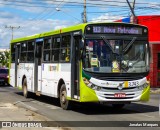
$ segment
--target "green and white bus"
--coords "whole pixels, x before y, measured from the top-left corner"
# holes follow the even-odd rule
[[[53,31],[43,33],[16,39],[11,41],[10,84],[15,87],[21,88],[25,97],[28,97],[30,92],[35,93],[38,95],[45,95],[57,98],[59,98],[62,109],[69,109],[72,101],[83,102],[92,102],[109,103],[117,107],[121,107],[128,103],[139,101],[149,101],[149,95],[150,86],[149,81],[149,59],[150,55],[149,51],[148,32],[147,28],[139,25],[122,23],[86,23],[78,25]]]

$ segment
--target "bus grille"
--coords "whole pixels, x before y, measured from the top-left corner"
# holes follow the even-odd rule
[[[144,77],[94,77],[101,80],[112,81],[127,81],[138,80]]]
[[[139,90],[139,89],[135,87],[136,88],[127,88],[120,90],[117,88],[103,88],[105,87],[101,88],[101,90],[96,92],[98,96],[106,99],[132,99],[137,97],[141,95],[142,91],[143,90]],[[115,97],[115,93],[124,93],[125,95],[125,97]]]

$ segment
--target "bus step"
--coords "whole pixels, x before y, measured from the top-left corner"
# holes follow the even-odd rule
[[[36,95],[39,96],[41,96],[41,91],[36,91]]]

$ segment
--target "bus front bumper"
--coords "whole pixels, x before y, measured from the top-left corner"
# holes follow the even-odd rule
[[[128,91],[123,90],[119,91],[94,91],[86,86],[85,88],[87,88],[85,92],[86,93],[82,93],[80,94],[84,96],[81,97],[81,102],[122,102],[120,101],[125,102],[130,102],[145,101],[149,101],[150,93],[150,86],[148,86],[142,90],[139,90],[137,89],[133,91],[128,90]],[[125,96],[115,97],[116,94],[120,94],[119,95],[123,94]]]
[[[119,101],[117,102],[122,101],[130,102],[143,101],[149,101],[150,93],[150,86],[147,87],[142,90],[135,91],[131,91],[125,92],[126,91],[116,92],[96,92],[96,93],[98,97],[99,101]],[[118,93],[119,95],[124,94],[124,96],[122,97],[115,97],[115,93],[116,94]]]

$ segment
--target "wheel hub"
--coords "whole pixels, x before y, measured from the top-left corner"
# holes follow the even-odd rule
[[[64,91],[62,91],[61,98],[62,103],[64,104],[66,101],[66,92]]]

